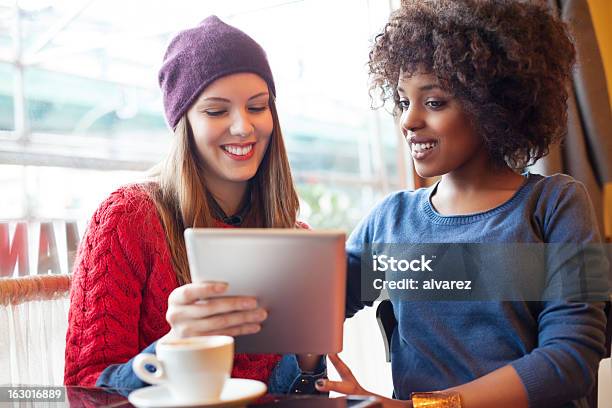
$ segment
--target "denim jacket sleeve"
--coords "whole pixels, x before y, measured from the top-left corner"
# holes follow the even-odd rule
[[[326,360],[323,356],[316,369],[313,373],[303,373],[300,369],[295,354],[286,354],[281,360],[274,369],[270,377],[268,384],[268,392],[275,394],[287,394],[294,393],[315,394],[319,393],[314,386],[315,381],[320,378],[326,378],[327,374],[326,369]],[[100,375],[95,386],[113,388],[128,391],[150,385],[137,377],[132,368],[133,358],[127,362],[122,364],[114,364],[107,367]],[[155,354],[156,341],[141,352]]]
[[[122,364],[114,364],[109,366],[101,373],[96,382],[96,387],[103,387],[127,390],[131,390],[144,387],[150,384],[144,382],[137,377],[132,368],[134,357],[127,362]],[[156,341],[143,350],[142,353],[146,353],[155,354]]]
[[[274,394],[319,394],[314,385],[316,380],[327,377],[326,364],[326,359],[324,355],[313,373],[306,373],[301,371],[298,364],[296,354],[286,354],[277,365],[271,374],[268,386],[268,392]]]

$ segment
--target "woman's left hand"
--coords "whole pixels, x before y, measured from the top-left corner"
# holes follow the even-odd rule
[[[331,354],[327,356],[336,369],[341,378],[341,381],[334,381],[323,379],[317,380],[316,385],[317,390],[321,392],[328,392],[332,391],[348,395],[354,395],[371,396],[376,398],[383,404],[384,408],[407,408],[412,407],[412,403],[409,401],[405,401],[390,399],[370,392],[366,390],[360,385],[347,365],[341,360],[337,354]]]

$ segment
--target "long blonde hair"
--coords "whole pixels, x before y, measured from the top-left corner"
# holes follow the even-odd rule
[[[188,227],[214,227],[215,223],[202,170],[202,160],[198,152],[190,125],[185,114],[176,126],[171,149],[165,161],[152,169],[151,174],[155,182],[148,184],[148,190],[156,206],[167,240],[178,283],[182,285],[191,282],[183,232]],[[249,181],[250,199],[250,208],[241,226],[263,228],[294,228],[299,207],[298,197],[294,187],[274,99],[271,95],[269,103],[273,121],[273,129],[268,147],[255,176]]]

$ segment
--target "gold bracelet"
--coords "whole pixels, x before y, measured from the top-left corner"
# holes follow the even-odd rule
[[[460,394],[456,392],[417,392],[411,394],[412,403],[414,408],[462,408]]]

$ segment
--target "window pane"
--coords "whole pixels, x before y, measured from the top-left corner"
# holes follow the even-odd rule
[[[25,144],[0,139],[0,155],[6,164],[21,164],[12,180],[22,180],[24,187],[5,190],[21,208],[12,212],[25,217],[89,218],[96,205],[120,183],[130,181],[140,173],[116,171],[120,169],[144,169],[165,157],[172,135],[165,123],[157,75],[167,43],[177,30],[193,26],[211,13],[253,35],[266,51],[275,77],[279,115],[293,173],[302,197],[303,217],[315,227],[337,227],[351,229],[379,197],[400,185],[398,139],[391,115],[371,111],[368,95],[367,66],[368,50],[374,33],[382,27],[388,16],[389,3],[364,0],[337,0],[333,2],[277,0],[212,2],[182,0],[152,3],[145,19],[133,20],[142,7],[138,2],[61,0],[46,1],[20,0],[24,72],[26,127]],[[0,129],[13,130],[13,65],[0,63]],[[12,46],[9,34],[0,32],[0,53]],[[9,28],[14,3],[6,3],[7,14],[0,19]],[[350,8],[350,18],[343,18]],[[72,186],[87,186],[79,190]]]
[[[145,133],[152,137],[167,136],[168,130],[161,114],[161,104],[159,92],[135,88],[38,69],[28,69],[25,76],[26,102],[31,130],[35,132],[79,134],[85,134],[89,136],[120,137],[137,133]]]
[[[14,130],[14,108],[13,101],[14,83],[13,66],[5,63],[0,63],[0,130]]]
[[[0,195],[0,220],[11,219],[19,219],[25,217],[25,212],[26,194],[24,180],[23,166],[7,165],[0,165],[0,191],[3,191]]]
[[[14,18],[15,14],[14,9],[14,2],[5,2],[0,2],[0,59],[8,60],[13,54],[13,46],[14,48],[13,40]]]
[[[99,205],[109,194],[121,185],[138,181],[143,178],[143,173],[138,172],[118,171],[77,170],[66,168],[34,166],[0,165],[0,219],[15,219],[48,220],[54,219],[83,221],[88,220]]]
[[[300,182],[297,187],[300,198],[300,219],[307,221],[312,228],[331,228],[344,230],[348,235],[366,213],[370,207],[372,203],[382,198],[382,194],[372,189],[356,185],[341,186],[316,183]]]

